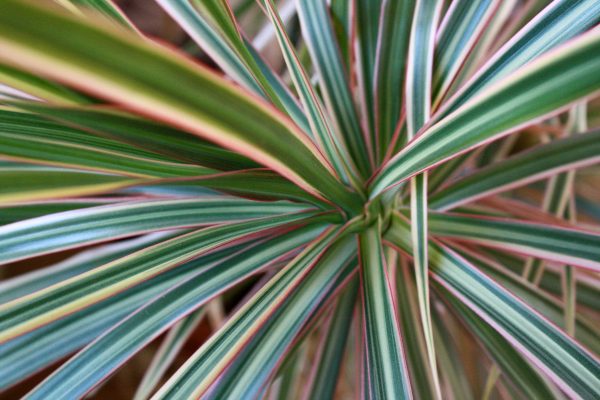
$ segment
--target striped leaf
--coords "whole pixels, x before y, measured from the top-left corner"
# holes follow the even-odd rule
[[[254,338],[232,360],[232,364],[211,388],[211,396],[218,398],[247,398],[258,397],[262,390],[270,380],[273,373],[284,355],[292,346],[297,335],[301,338],[303,325],[309,326],[328,301],[351,275],[352,271],[356,271],[355,242],[350,238],[345,238],[336,243],[324,254],[290,295],[288,300],[274,314]]]
[[[408,52],[406,86],[406,113],[407,135],[408,140],[413,140],[418,130],[430,119],[431,105],[431,92],[435,34],[442,3],[441,1],[417,0],[413,19]],[[412,178],[410,182],[411,228],[414,247],[414,260],[416,281],[420,318],[423,329],[431,374],[435,390],[435,398],[440,399],[441,395],[435,353],[431,319],[428,271],[428,192],[428,174],[425,172]]]
[[[376,150],[380,160],[393,149],[393,140],[399,135],[397,131],[401,114],[403,103],[409,104],[403,92],[406,64],[413,11],[415,1],[385,1],[382,6],[381,20],[379,24],[379,29],[377,58],[375,66],[375,89],[374,112],[376,119],[376,137],[377,145]]]
[[[353,312],[355,308],[358,291],[359,282],[356,277],[348,286],[341,295],[336,305],[331,318],[331,322],[324,333],[325,337],[323,347],[318,359],[315,361],[316,367],[313,380],[311,382],[310,387],[306,392],[306,399],[326,399],[333,398],[340,376],[342,364],[353,317]]]
[[[205,315],[205,310],[201,308],[181,320],[171,327],[155,354],[142,379],[135,394],[134,400],[143,400],[148,399],[182,348],[185,343],[198,327],[203,320]]]
[[[122,11],[110,0],[66,0],[67,3],[74,5],[81,9],[86,8],[97,12],[106,17],[108,20],[113,21],[129,29],[137,30],[132,23]]]
[[[297,3],[298,13],[300,20],[304,39],[308,47],[314,67],[319,78],[320,87],[327,108],[332,116],[337,134],[344,138],[344,142],[362,177],[366,178],[371,170],[371,166],[364,138],[348,84],[348,74],[344,71],[339,49],[336,44],[332,26],[329,17],[326,3],[318,0],[308,0]]]
[[[375,101],[374,97],[375,89],[375,85],[374,78],[376,73],[376,69],[379,31],[382,20],[382,8],[385,2],[384,0],[356,0],[350,6],[354,8],[352,22],[356,38],[356,73],[357,73],[363,111],[368,133],[366,139],[371,148],[375,149],[376,140],[375,137],[376,111],[374,108]]]
[[[536,60],[512,75],[498,82],[486,91],[438,122],[428,127],[406,147],[386,164],[370,185],[372,198],[391,185],[395,185],[406,179],[439,163],[493,139],[509,133],[516,128],[534,119],[555,111],[600,89],[600,77],[593,72],[600,68],[600,47],[600,31],[596,30],[585,34],[559,49]]]
[[[342,140],[334,135],[330,123],[326,118],[323,108],[319,100],[313,90],[309,79],[298,58],[272,0],[265,0],[264,3],[268,15],[275,28],[276,35],[287,66],[303,106],[306,111],[311,130],[320,147],[339,175],[343,177],[349,173],[355,174],[353,163],[349,163],[350,159],[347,151]]]
[[[74,196],[82,196],[98,194],[109,192],[125,187],[146,182],[145,180],[129,178],[111,175],[98,174],[82,171],[55,168],[28,166],[30,167],[16,167],[0,168],[0,182],[13,182],[10,186],[0,186],[0,204],[13,203]]]
[[[455,80],[461,68],[489,22],[494,12],[498,10],[499,0],[487,0],[479,1],[459,0],[452,2],[444,17],[436,37],[435,64],[433,75],[432,90],[434,99],[433,103],[437,105]]]
[[[98,206],[112,203],[116,203],[123,200],[123,197],[119,198],[110,198],[106,197],[98,198],[91,197],[85,198],[70,199],[72,198],[63,199],[47,200],[17,203],[10,203],[0,207],[0,225],[3,225],[49,214],[89,207]],[[126,199],[134,200],[134,197],[126,196]]]
[[[432,369],[429,364],[428,354],[425,343],[425,338],[422,329],[422,321],[418,301],[413,266],[408,264],[405,259],[401,259],[396,267],[395,292],[397,303],[400,327],[403,334],[405,354],[413,392],[414,398],[433,398],[437,395],[432,376]],[[436,354],[436,361],[443,365],[440,359],[440,353],[445,351],[437,349]],[[434,338],[437,330],[433,329]],[[446,371],[441,371],[443,375]]]
[[[562,172],[598,163],[600,151],[600,131],[596,130],[585,134],[553,141],[536,147],[476,171],[444,187],[430,198],[430,206],[436,209],[445,210],[530,183]]]
[[[486,64],[479,69],[476,75],[467,82],[460,91],[445,104],[441,113],[446,115],[455,110],[485,88],[504,77],[509,75],[534,59],[595,26],[600,20],[600,5],[592,0],[554,0],[517,33],[500,49],[494,55]]]
[[[592,398],[598,395],[600,364],[591,354],[563,332],[505,289],[485,275],[449,248],[432,241],[429,250],[431,257],[433,278],[491,326],[521,352],[526,357],[555,381],[569,395],[575,397]],[[410,232],[408,222],[401,216],[397,214],[392,219],[392,228],[387,231],[385,238],[404,251],[411,253]]]
[[[0,306],[0,342],[13,338],[73,312],[94,304],[107,297],[118,293],[185,262],[207,253],[219,247],[249,240],[251,235],[272,228],[304,219],[299,214],[292,214],[248,222],[211,227],[183,235],[142,250],[31,294]]]
[[[224,170],[255,168],[259,165],[239,155],[192,136],[188,133],[145,119],[136,117],[123,111],[109,108],[105,106],[93,106],[63,107],[35,102],[15,102],[10,105],[65,123],[73,125],[97,136],[127,143],[138,149],[142,148],[167,157],[172,160]]]
[[[432,234],[471,242],[555,261],[567,263],[596,271],[600,270],[600,233],[576,228],[489,217],[461,214],[445,214],[431,213],[429,219],[429,225]]]
[[[3,280],[0,284],[0,304],[22,297],[57,283],[95,268],[119,258],[177,235],[180,232],[163,232],[146,235],[122,242],[108,244],[83,251],[58,263],[48,266],[42,269],[19,275],[13,278]]]
[[[0,346],[0,357],[7,362],[0,366],[0,386],[7,387],[32,374],[42,368],[67,356],[91,342],[122,319],[155,297],[163,293],[187,278],[197,274],[199,270],[208,268],[236,253],[240,250],[240,246],[216,251],[174,268],[160,275],[91,306],[69,315],[64,318],[49,323],[33,331],[9,341]]]
[[[558,298],[541,290],[531,283],[525,280],[519,275],[508,272],[505,266],[480,254],[465,249],[460,247],[455,247],[456,251],[484,273],[523,300],[555,324],[559,326],[564,326],[564,316],[565,302],[558,300]],[[575,320],[577,328],[575,335],[570,334],[584,345],[596,353],[600,353],[600,344],[597,340],[596,327],[594,323],[588,318],[580,313],[575,316]]]
[[[79,93],[64,86],[45,79],[34,74],[29,73],[5,64],[0,64],[0,82],[16,89],[21,90],[37,98],[61,104],[86,104],[91,102],[91,99]]]
[[[313,238],[319,229],[312,227],[284,235],[240,253],[222,263],[202,269],[192,276],[146,304],[88,346],[43,382],[28,395],[33,399],[44,399],[58,396],[81,397],[104,379],[112,370],[132,356],[155,337],[186,315],[193,311],[224,290],[245,278],[260,271],[277,259]]]
[[[500,368],[501,373],[510,378],[511,382],[514,382],[527,398],[549,399],[558,397],[558,394],[550,389],[544,380],[534,368],[511,346],[509,342],[502,337],[495,329],[484,321],[452,295],[447,293],[445,297],[455,311],[467,325],[475,334],[494,361]]]
[[[57,213],[15,223],[0,227],[0,263],[7,263],[21,259],[114,239],[131,236],[146,232],[206,225],[302,211],[303,207],[288,203],[264,203],[232,198],[215,197],[211,199],[188,199],[129,202]]]
[[[600,21],[600,7],[592,1],[556,0],[549,4],[524,26],[487,61],[467,83],[462,86],[461,90],[445,103],[443,108],[437,115],[438,119],[451,113],[478,93],[503,77],[512,73],[524,65],[561,44],[588,30]],[[440,169],[440,180],[445,176],[449,176],[467,160],[465,155],[451,164],[443,165]],[[501,23],[503,17],[500,17],[498,26],[494,28],[503,33],[490,31],[490,36],[497,39],[497,35],[505,34],[511,28]],[[533,7],[529,4],[530,16],[535,15],[535,10],[539,10],[542,6]],[[507,5],[506,9],[509,13],[511,6],[509,2],[503,3]],[[499,10],[497,16],[510,14]],[[529,14],[521,12],[521,20],[527,20],[522,17]]]
[[[245,344],[263,328],[270,318],[286,301],[297,286],[316,263],[318,257],[332,244],[340,229],[330,228],[314,241],[300,254],[296,257],[262,288],[227,321],[225,325],[198,349],[155,395],[157,399],[176,397],[198,397],[202,396],[243,349]],[[255,391],[261,388],[252,386],[249,390]]]
[[[0,149],[0,158],[56,166],[76,168],[142,178],[159,178],[189,176],[202,176],[213,171],[203,167],[169,161],[169,159],[111,139],[97,137],[80,130],[48,121],[33,114],[0,110],[0,139],[3,145]]]
[[[280,109],[287,112],[297,124],[307,133],[306,118],[296,101],[270,68],[241,36],[231,18],[230,11],[225,3],[219,0],[211,0],[202,2],[186,0],[157,0],[159,4],[192,38],[219,66],[243,86],[259,94],[267,97]],[[193,5],[203,9],[204,13],[199,13]]]
[[[8,0],[4,5],[0,23],[0,37],[1,59],[28,69],[37,66],[36,71],[128,106],[135,111],[188,130],[199,136],[236,151],[272,168],[309,191],[327,197],[352,209],[354,197],[334,177],[317,151],[300,131],[266,105],[248,96],[211,72],[166,49],[135,37],[94,25],[26,3]],[[67,37],[55,26],[62,26],[73,34]],[[211,93],[211,97],[199,97],[196,93]],[[100,44],[91,48],[88,44],[90,40]],[[177,83],[186,81],[185,90]],[[28,24],[28,20],[36,20],[37,24]],[[37,61],[23,63],[24,59]]]
[[[409,381],[397,316],[394,309],[390,284],[386,269],[378,224],[374,225],[359,235],[359,249],[361,265],[362,298],[366,347],[368,382],[368,391],[374,398],[412,399],[410,381]]]

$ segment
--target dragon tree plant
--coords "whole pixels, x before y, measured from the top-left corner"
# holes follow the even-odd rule
[[[341,399],[507,399],[600,398],[600,169],[600,12],[599,0],[299,0],[295,1],[159,0],[150,3],[175,22],[183,39],[168,45],[132,23],[132,18],[110,0],[1,0],[0,5],[0,261],[4,265],[0,287],[0,388],[10,397],[15,385],[29,390],[28,399],[75,399],[90,395],[138,352],[151,354],[134,399]]]

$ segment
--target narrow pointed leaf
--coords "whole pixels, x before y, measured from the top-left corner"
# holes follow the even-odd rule
[[[339,138],[335,137],[325,113],[318,99],[311,86],[311,83],[298,58],[277,11],[271,0],[265,0],[264,3],[268,15],[274,26],[277,38],[287,66],[306,113],[312,132],[324,154],[333,165],[339,176],[345,176],[349,168],[353,168],[352,164],[347,165],[349,159],[343,143]]]
[[[310,240],[319,229],[312,227],[296,231],[279,237],[273,241],[267,242],[240,253],[220,264],[203,269],[165,293],[157,297],[129,316],[82,351],[33,390],[29,395],[31,399],[44,399],[57,396],[81,397],[105,378],[115,368],[124,362],[155,337],[182,317],[190,313],[227,288],[265,267],[283,255]]]
[[[12,105],[40,115],[82,128],[92,134],[130,144],[137,148],[143,148],[170,158],[174,161],[178,160],[191,164],[200,165],[221,170],[256,168],[258,164],[240,155],[190,135],[190,134],[156,122],[134,116],[125,112],[104,106],[94,106],[62,107],[44,103],[22,102],[13,102]]]
[[[338,134],[343,137],[346,145],[359,171],[363,177],[367,177],[371,168],[369,159],[358,117],[348,85],[348,77],[346,71],[344,71],[340,53],[336,45],[332,26],[329,17],[326,3],[319,0],[298,1],[297,5],[304,38],[306,42],[319,79],[320,86],[327,108],[331,114]]]
[[[401,335],[397,318],[392,301],[390,284],[386,269],[380,236],[379,227],[374,225],[359,235],[359,247],[361,266],[363,309],[366,339],[367,357],[367,367],[369,391],[376,398],[412,399],[409,379],[403,352]]]
[[[158,120],[178,126],[227,148],[234,150],[272,168],[309,191],[327,197],[350,208],[353,197],[333,175],[316,149],[303,134],[269,106],[249,96],[206,69],[165,48],[132,36],[98,26],[27,3],[9,0],[3,3],[3,12],[0,18],[0,59],[82,88]],[[62,34],[65,29],[72,33],[68,37]],[[197,93],[211,93],[211,96],[198,96]],[[89,40],[95,41],[98,45],[90,47]],[[36,20],[37,24],[29,24],[29,20]],[[55,26],[64,26],[60,31]],[[180,82],[185,82],[183,91]]]
[[[5,343],[0,346],[0,357],[6,362],[0,365],[0,386],[4,387],[9,386],[27,377],[42,368],[67,356],[91,342],[141,306],[204,269],[214,266],[247,246],[247,244],[210,253],[173,269],[93,305],[50,323]]]
[[[483,66],[478,70],[477,74],[464,85],[461,91],[454,96],[444,105],[442,115],[446,115],[453,111],[493,83],[509,75],[534,59],[595,26],[600,20],[600,5],[593,0],[554,0],[517,33]]]
[[[414,4],[414,0],[408,1],[385,1],[382,6],[382,19],[379,25],[379,33],[377,57],[375,68],[375,105],[377,150],[380,159],[387,153],[400,119],[403,104],[406,100],[403,91],[406,63]]]
[[[557,173],[595,164],[600,162],[600,131],[596,130],[585,134],[552,141],[506,159],[502,161],[476,171],[446,186],[430,197],[430,207],[437,209],[444,210],[458,206],[517,187],[524,185]]]
[[[412,265],[405,265],[401,262],[397,267],[395,283],[397,303],[400,327],[403,335],[407,366],[411,381],[412,389],[415,398],[429,398],[433,399],[436,395],[436,389],[433,384],[432,369],[429,364],[428,354],[425,343],[425,338],[423,333],[415,280],[415,276]],[[439,357],[440,349],[436,353],[436,361],[440,362]],[[435,328],[433,332],[435,340]]]
[[[531,398],[548,399],[555,398],[557,394],[552,391],[540,376],[538,372],[525,360],[521,356],[495,329],[484,321],[475,313],[450,294],[445,297],[461,318],[476,335],[490,355],[496,364],[500,367],[501,373],[510,378],[511,382],[514,382],[527,398]]]
[[[170,161],[169,159],[154,153],[136,148],[114,140],[91,135],[86,132],[46,120],[33,114],[0,110],[0,139],[2,143],[0,150],[0,158],[48,165],[77,168],[142,178],[158,178],[188,176],[201,176],[213,171],[208,168]]]
[[[442,2],[435,0],[417,0],[412,23],[408,53],[406,81],[406,113],[407,135],[408,140],[412,140],[418,131],[430,118],[431,106],[431,91],[435,35]],[[410,178],[411,229],[414,247],[414,258],[417,293],[421,323],[423,328],[428,359],[436,398],[441,398],[441,392],[438,377],[431,320],[428,265],[428,176],[426,172]]]
[[[206,342],[194,354],[169,380],[154,397],[155,399],[170,398],[174,396],[182,397],[199,396],[205,393],[236,355],[242,346],[255,335],[267,321],[270,316],[282,305],[299,282],[315,264],[317,258],[332,242],[340,229],[330,228],[315,240],[262,288],[217,332]]]
[[[110,0],[66,0],[72,4],[82,8],[88,8],[94,10],[102,15],[126,28],[136,30],[135,26],[132,23],[118,7]]]
[[[375,139],[375,110],[374,105],[375,83],[374,79],[376,72],[376,68],[379,32],[384,1],[380,0],[357,0],[353,2],[354,12],[353,18],[355,19],[354,26],[357,43],[356,66],[361,92],[361,96],[364,115],[366,122],[369,141],[371,148],[375,149],[376,140]]]
[[[116,190],[132,185],[145,183],[145,180],[102,174],[98,174],[82,171],[54,168],[29,166],[31,167],[0,168],[0,182],[12,182],[12,185],[0,186],[0,204],[15,203],[65,197],[73,197],[99,194]]]
[[[339,380],[348,338],[350,334],[353,315],[356,303],[359,279],[355,278],[348,286],[341,295],[333,312],[331,323],[323,334],[326,336],[322,352],[319,356],[314,377],[306,396],[307,399],[326,399],[333,398]]]
[[[218,398],[251,398],[258,397],[262,388],[266,386],[282,357],[289,350],[297,336],[301,336],[301,330],[305,325],[309,325],[312,318],[327,304],[327,300],[333,296],[340,285],[351,276],[352,271],[356,271],[355,241],[350,238],[342,238],[327,250],[289,296],[288,300],[279,309],[267,311],[274,314],[259,332],[232,360],[232,364],[211,389],[211,396]]]
[[[90,244],[134,235],[146,232],[214,224],[291,212],[301,211],[303,207],[289,203],[277,204],[229,198],[216,197],[211,199],[189,199],[129,202],[57,213],[15,223],[0,227],[0,263],[6,263],[26,258]]]
[[[19,275],[13,278],[3,280],[0,284],[0,304],[22,297],[64,280],[80,274],[119,258],[177,235],[177,233],[170,232],[145,235],[141,237],[117,243],[108,244],[83,251],[65,260],[38,270]]]
[[[494,11],[497,11],[499,0],[472,1],[466,0],[453,1],[442,22],[437,34],[435,56],[436,61],[433,76],[432,90],[435,104],[439,102],[455,79],[460,69],[485,28]]]
[[[600,271],[600,236],[597,232],[561,226],[527,222],[515,220],[469,215],[432,213],[429,218],[430,230],[433,235],[448,237],[534,256],[587,268],[596,271]]]
[[[11,87],[21,90],[40,99],[50,101],[61,104],[86,104],[91,102],[91,99],[71,89],[33,74],[21,70],[5,64],[0,64],[0,82],[4,83]]]
[[[27,296],[10,302],[0,306],[0,342],[13,338],[73,312],[91,305],[109,296],[114,295],[126,289],[219,247],[249,240],[251,235],[275,227],[304,219],[298,214],[289,214],[284,216],[266,218],[248,222],[211,227],[173,238],[96,268]]]
[[[591,354],[563,332],[501,286],[479,271],[464,259],[447,247],[431,242],[429,250],[433,261],[431,270],[436,281],[457,296],[461,301],[489,324],[538,367],[559,384],[561,388],[574,397],[592,398],[599,395],[600,379],[600,364]],[[411,252],[410,232],[407,220],[397,214],[392,218],[392,228],[387,231],[386,239],[406,252]]]
[[[451,114],[426,129],[385,165],[382,170],[372,182],[370,188],[372,197],[412,176],[437,164],[493,139],[509,133],[516,128],[545,115],[560,109],[579,99],[592,94],[600,89],[600,75],[593,73],[600,68],[600,30],[595,30],[581,36],[551,53],[541,57],[520,70],[495,84],[485,92],[468,102]]]
[[[258,94],[270,99],[279,109],[288,113],[291,117],[304,131],[308,132],[306,118],[296,100],[289,92],[269,66],[253,48],[251,44],[244,40],[237,28],[236,23],[231,17],[227,4],[221,1],[210,0],[200,2],[193,0],[156,0],[159,4],[192,38],[222,69],[244,86]],[[195,7],[200,8],[203,12],[198,12]]]
[[[159,347],[146,371],[142,380],[135,394],[134,400],[143,400],[148,399],[155,388],[173,362],[175,358],[186,342],[198,327],[203,320],[205,315],[205,310],[201,308],[189,315],[172,326]]]

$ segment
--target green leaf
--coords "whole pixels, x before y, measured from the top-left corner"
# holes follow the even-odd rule
[[[231,362],[239,355],[245,344],[263,328],[270,318],[289,298],[294,289],[301,283],[308,273],[314,266],[319,256],[332,244],[340,229],[330,228],[318,238],[313,241],[307,248],[290,262],[273,278],[264,286],[227,321],[224,326],[203,344],[157,393],[156,399],[176,397],[202,396]],[[327,281],[321,281],[320,285],[326,285]],[[271,351],[271,347],[262,349]]]
[[[435,57],[436,62],[434,67],[432,87],[432,91],[435,105],[439,103],[449,89],[474,46],[480,38],[494,12],[498,11],[500,1],[494,0],[471,1],[467,0],[458,0],[451,3],[450,7],[446,13],[439,29],[436,40]]]
[[[390,284],[386,269],[380,235],[380,229],[379,225],[373,225],[359,235],[359,248],[361,267],[363,310],[366,338],[366,358],[369,387],[368,391],[376,398],[405,399],[411,398],[411,391],[397,316],[394,309]]]
[[[252,169],[254,170],[234,171],[203,176],[196,179],[186,180],[185,183],[191,187],[198,186],[218,190],[225,193],[243,197],[258,199],[277,200],[282,199],[314,204],[325,209],[331,209],[332,205],[319,200],[284,178],[277,174],[267,169]],[[172,185],[176,185],[181,182],[174,181],[156,185],[162,187],[169,187]]]
[[[307,217],[300,214],[289,214],[278,216],[206,228],[173,238],[111,262],[27,296],[10,302],[0,306],[0,342],[8,340],[81,309],[96,303],[105,298],[120,292],[219,247],[249,240],[253,234],[286,224],[299,223]]]
[[[294,231],[258,245],[248,250],[240,252],[224,262],[201,269],[190,277],[146,304],[103,335],[64,365],[32,391],[29,395],[31,399],[43,399],[59,396],[81,397],[104,379],[108,374],[138,351],[151,340],[176,322],[182,317],[192,312],[225,289],[258,272],[284,255],[313,238],[320,229],[315,226]]]
[[[371,197],[376,196],[390,186],[398,184],[404,180],[439,163],[495,138],[505,135],[523,124],[557,110],[600,89],[600,76],[594,72],[600,68],[600,31],[596,30],[585,34],[557,50],[540,58],[524,67],[516,73],[505,78],[443,119],[427,128],[384,166],[382,170],[370,184]]]
[[[541,290],[533,284],[523,279],[521,275],[509,272],[505,266],[498,261],[460,247],[455,246],[454,249],[462,256],[484,273],[520,298],[551,321],[558,326],[563,326],[564,316],[565,302],[561,301],[558,297]],[[597,339],[597,326],[592,321],[581,314],[577,314],[575,321],[577,326],[577,330],[573,336],[592,351],[596,353],[600,353],[600,344]]]
[[[0,64],[0,82],[25,92],[38,98],[61,104],[86,104],[92,102],[89,98],[66,87],[38,76],[4,64]]]
[[[1,264],[48,253],[134,235],[146,232],[214,224],[302,211],[303,207],[289,203],[269,203],[222,197],[214,197],[206,199],[185,199],[127,202],[58,213],[18,222],[0,227],[0,260]]]
[[[446,237],[471,242],[555,261],[567,263],[596,271],[600,270],[600,236],[597,232],[584,230],[579,228],[528,222],[503,218],[484,217],[479,215],[430,213],[429,220],[430,231],[433,235]]]
[[[181,320],[171,327],[154,356],[151,362],[146,370],[143,378],[135,394],[134,400],[143,400],[148,399],[182,348],[185,343],[190,337],[204,318],[205,314],[205,310],[201,308]]]
[[[350,38],[351,33],[352,15],[352,10],[353,4],[345,0],[331,0],[330,9],[332,24],[339,47],[342,58],[347,69],[350,62],[351,46],[352,46]]]
[[[146,247],[150,246],[181,233],[166,232],[168,233],[156,233],[142,236],[138,238],[116,243],[112,243],[82,251],[56,264],[50,265],[41,269],[19,275],[13,278],[3,280],[0,284],[0,304],[19,298],[95,268]]]
[[[109,20],[117,23],[124,27],[137,31],[135,27],[120,9],[110,0],[66,0],[68,2],[81,8],[85,7],[93,10],[104,16]]]
[[[490,89],[490,85],[509,75],[523,66],[545,53],[595,26],[600,20],[600,4],[593,0],[556,0],[551,3],[517,33],[483,66],[479,68],[475,76],[463,85],[462,89],[446,103],[441,111],[441,115],[447,115],[480,93],[484,93],[483,88]]]
[[[413,266],[402,260],[397,265],[390,268],[396,268],[396,276],[395,283],[398,312],[400,327],[403,337],[407,364],[412,386],[412,390],[414,398],[433,399],[436,395],[436,390],[434,386],[432,374],[433,370],[430,366],[422,326],[423,326],[419,309]],[[441,365],[440,354],[444,354],[445,350],[436,345],[436,359]],[[437,330],[433,329],[434,338]],[[442,370],[442,374],[446,372]]]
[[[385,2],[381,0],[357,0],[352,3],[352,25],[355,32],[351,33],[356,36],[356,72],[358,76],[359,85],[362,107],[363,117],[366,121],[367,127],[367,131],[366,140],[371,149],[375,150],[376,138],[375,134],[376,130],[376,114],[374,94],[375,92],[375,83],[374,78],[376,74],[377,53],[379,46],[378,42],[382,12],[382,7]],[[401,89],[400,85],[397,89]]]
[[[315,362],[317,367],[310,387],[307,391],[307,398],[312,399],[333,399],[338,382],[351,325],[357,297],[359,282],[357,277],[350,282],[341,295],[336,305],[331,318],[331,322],[323,333],[325,337],[322,350]]]
[[[343,140],[334,135],[329,122],[319,100],[313,90],[310,81],[297,56],[276,9],[271,0],[265,0],[264,3],[268,15],[275,29],[276,35],[287,66],[295,87],[299,94],[303,106],[306,111],[313,136],[315,137],[320,148],[331,163],[339,176],[345,177],[349,172],[351,176],[355,175],[354,166],[348,155],[348,151],[345,147]]]
[[[169,161],[168,158],[110,139],[93,136],[86,132],[46,120],[33,114],[0,110],[0,139],[2,143],[0,150],[0,158],[57,166],[77,168],[141,178],[160,178],[190,176],[202,176],[213,171],[203,167]]]
[[[258,94],[267,97],[281,110],[288,113],[292,118],[304,131],[308,133],[306,119],[296,100],[289,92],[269,66],[243,37],[239,32],[226,2],[219,0],[192,1],[196,7],[202,9],[203,13],[196,10],[189,0],[159,0],[158,2],[179,24],[192,38],[222,69],[244,86]]]
[[[224,170],[230,170],[256,168],[258,164],[238,154],[222,148],[193,136],[188,133],[146,119],[140,118],[122,111],[104,106],[76,106],[64,107],[35,102],[14,102],[9,104],[36,114],[84,129],[86,133],[129,144],[139,149],[146,149],[156,154],[160,154],[172,160]]]
[[[339,49],[336,44],[335,38],[328,12],[326,3],[319,0],[298,1],[297,7],[304,39],[308,47],[318,77],[321,90],[327,108],[332,116],[336,132],[344,141],[363,179],[369,176],[371,169],[371,164],[359,120],[348,84],[348,75],[344,70]]]
[[[431,241],[429,247],[432,277],[491,326],[538,367],[554,380],[568,394],[574,397],[593,398],[599,396],[600,378],[600,365],[591,354],[563,332],[505,289],[479,271],[464,259],[447,247]],[[386,240],[406,252],[411,253],[410,230],[407,220],[396,213],[392,218],[392,226],[386,233]]]
[[[376,137],[378,160],[379,162],[386,154],[390,154],[394,147],[392,141],[397,141],[398,132],[397,132],[402,106],[406,99],[403,92],[406,63],[414,4],[414,0],[406,1],[387,1],[383,3],[382,8],[381,21],[377,21],[379,32],[377,59],[375,65],[375,105],[374,112],[376,119]],[[361,3],[372,3],[366,0]]]
[[[476,171],[444,187],[430,197],[430,208],[445,210],[533,182],[558,173],[594,164],[600,161],[600,129],[588,133],[556,140],[541,145]]]
[[[65,357],[91,342],[122,319],[149,301],[187,279],[195,275],[200,271],[212,267],[248,246],[248,245],[229,247],[200,257],[175,268],[91,306],[64,317],[0,345],[0,358],[7,362],[0,365],[0,386],[7,387],[25,378],[40,369]]]
[[[350,209],[357,207],[355,197],[335,178],[318,152],[304,134],[266,104],[251,97],[208,70],[162,47],[133,36],[87,23],[66,15],[15,0],[6,0],[3,5],[3,12],[0,18],[0,45],[5,50],[0,55],[0,59],[57,79],[116,102],[140,113],[185,129],[201,137],[238,152],[273,169],[312,193],[325,197]],[[198,96],[198,93],[210,93],[212,96]],[[66,29],[70,32],[69,36],[62,34]],[[57,31],[56,25],[65,28]]]
[[[505,339],[490,326],[456,298],[449,293],[445,292],[445,297],[455,311],[472,331],[483,346],[489,353],[491,357],[500,368],[502,373],[518,386],[526,398],[535,399],[550,399],[558,397],[557,393],[551,390],[536,370],[511,346],[509,342]]]
[[[87,198],[69,199],[49,200],[15,204],[8,204],[0,207],[0,226],[10,223],[54,213],[102,205],[122,201],[124,198]]]
[[[460,338],[453,334],[452,325],[450,325],[448,316],[442,319],[436,313],[433,320],[434,324],[434,337],[437,350],[438,361],[440,365],[440,370],[446,386],[455,398],[467,400],[476,400],[473,391],[468,379],[468,365],[463,360],[459,342]]]
[[[600,21],[600,8],[594,0],[557,0],[552,2],[499,49],[487,63],[477,69],[475,75],[467,82],[462,85],[460,90],[446,102],[436,116],[437,121],[454,111],[480,93],[485,93],[486,89],[492,88],[494,83],[511,74],[541,55],[585,32],[595,25]],[[441,167],[434,187],[437,188],[438,181],[451,174],[466,161],[466,155],[460,159]],[[493,28],[490,32],[494,40],[498,40],[498,31],[494,32]],[[475,63],[487,54],[483,52],[474,59]],[[524,22],[536,14],[532,13],[526,18],[520,17]],[[499,10],[497,15],[502,15],[507,11]],[[511,3],[505,8],[510,14]],[[529,6],[530,10],[536,8]]]
[[[438,20],[442,5],[442,1],[417,0],[413,18],[408,51],[406,86],[406,113],[407,135],[408,140],[412,140],[421,127],[429,120],[431,109],[431,90],[435,35]],[[432,328],[430,305],[428,262],[428,201],[427,197],[428,187],[427,171],[412,178],[410,182],[411,228],[414,247],[414,258],[417,293],[420,317],[424,335],[427,354],[435,391],[435,398],[441,399],[441,393],[437,369]]]
[[[232,361],[231,365],[211,388],[211,396],[218,398],[252,398],[257,397],[270,380],[284,354],[289,350],[305,325],[310,325],[311,320],[327,305],[328,301],[351,275],[356,270],[355,241],[350,238],[342,238],[327,250],[289,296],[281,308],[275,311],[271,309],[268,313],[274,313],[265,325],[238,353]],[[234,348],[238,347],[239,343],[235,343]]]
[[[82,171],[43,167],[28,167],[0,168],[0,182],[12,182],[8,185],[0,186],[0,204],[21,202],[64,197],[90,195],[113,191],[121,188],[146,182],[145,180],[128,178],[117,176],[93,173]]]

